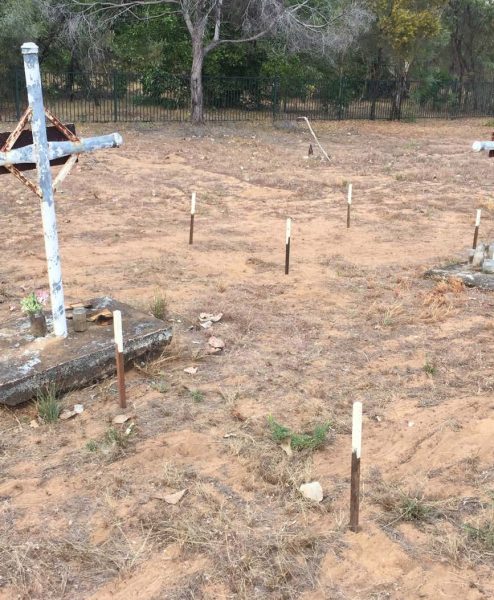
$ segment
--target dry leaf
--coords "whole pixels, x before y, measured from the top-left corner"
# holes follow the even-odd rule
[[[214,323],[219,322],[223,316],[223,313],[219,313],[216,315],[209,313],[201,313],[199,316],[199,320],[202,322],[206,322],[210,321]]]
[[[175,505],[178,504],[183,497],[187,493],[187,488],[182,490],[171,494],[157,494],[153,495],[153,498],[163,500],[169,504]]]
[[[220,338],[214,336],[210,337],[208,342],[211,347],[217,349],[222,349],[226,346],[225,345],[224,341]]]
[[[112,423],[115,424],[122,424],[131,419],[135,415],[129,414],[120,414],[118,415],[117,415],[112,419]]]
[[[198,369],[197,367],[189,367],[184,369],[184,372],[188,374],[194,375],[197,373]]]
[[[108,322],[113,320],[113,313],[109,309],[105,308],[105,309],[97,311],[97,312],[87,317],[87,320],[99,324],[103,323],[104,324],[108,323]]]
[[[293,452],[291,446],[291,437],[286,437],[285,439],[281,441],[280,446],[285,453],[289,456],[292,456]]]

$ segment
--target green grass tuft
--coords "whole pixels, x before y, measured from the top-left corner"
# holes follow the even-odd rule
[[[494,521],[491,519],[476,527],[469,525],[465,525],[465,529],[468,539],[476,545],[482,551],[488,553],[494,552]]]
[[[57,421],[62,409],[58,396],[58,392],[55,385],[51,384],[38,391],[37,396],[36,405],[39,418],[46,423],[52,423]]]
[[[95,452],[97,451],[99,447],[98,443],[94,440],[89,440],[86,444],[86,449],[90,452]]]
[[[436,374],[437,370],[437,369],[433,364],[428,361],[425,362],[423,369],[425,373],[432,376]]]
[[[326,442],[328,433],[331,428],[331,422],[316,425],[311,433],[296,433],[287,427],[279,423],[270,415],[268,421],[273,439],[277,442],[281,442],[289,438],[291,443],[291,447],[295,450],[301,451],[306,449],[315,450],[323,446]]]
[[[194,389],[196,390],[190,390],[190,394],[193,401],[197,403],[199,403],[203,402],[204,398],[204,394],[200,390]]]
[[[149,306],[149,310],[154,317],[161,320],[166,320],[168,313],[168,303],[166,298],[164,294],[160,292],[156,292]]]

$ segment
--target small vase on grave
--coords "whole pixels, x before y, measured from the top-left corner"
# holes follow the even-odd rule
[[[45,315],[41,312],[33,314],[29,314],[30,324],[30,333],[35,337],[42,337],[46,336],[47,332],[47,326],[46,319]]]

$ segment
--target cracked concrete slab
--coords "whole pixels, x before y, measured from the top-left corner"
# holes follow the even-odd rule
[[[68,321],[69,333],[66,338],[57,338],[52,335],[41,338],[33,338],[29,332],[29,319],[25,317],[18,317],[0,325],[0,404],[13,406],[35,397],[38,390],[49,384],[55,384],[58,390],[62,392],[86,386],[116,372],[112,323],[98,324],[88,322],[88,329],[81,333],[73,332],[71,320]],[[159,353],[172,339],[171,329],[162,321],[108,297],[94,298],[88,302],[92,308],[88,309],[88,313],[106,308],[112,311],[117,309],[122,312],[124,339],[124,355],[126,364],[145,355]]]

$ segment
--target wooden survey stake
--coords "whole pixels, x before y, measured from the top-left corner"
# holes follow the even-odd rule
[[[479,230],[481,215],[481,209],[477,209],[476,218],[472,248],[472,250],[469,261],[472,264],[475,252],[475,251],[477,247]]]
[[[114,334],[117,375],[117,379],[119,396],[119,404],[121,408],[126,408],[127,404],[126,403],[125,376],[124,365],[123,342],[122,320],[121,311],[117,310],[113,312]]]
[[[286,225],[286,241],[285,264],[285,274],[288,275],[289,273],[290,256],[291,234],[291,218],[287,218]]]
[[[352,186],[351,182],[348,186],[347,208],[347,228],[350,228],[351,213],[352,195]]]
[[[191,202],[190,223],[189,241],[189,245],[193,245],[194,225],[194,221],[196,206],[196,192],[192,192]]]
[[[352,448],[351,471],[350,515],[350,528],[352,532],[357,532],[359,528],[360,485],[360,466],[362,431],[362,402],[354,402],[353,407],[352,430]]]

